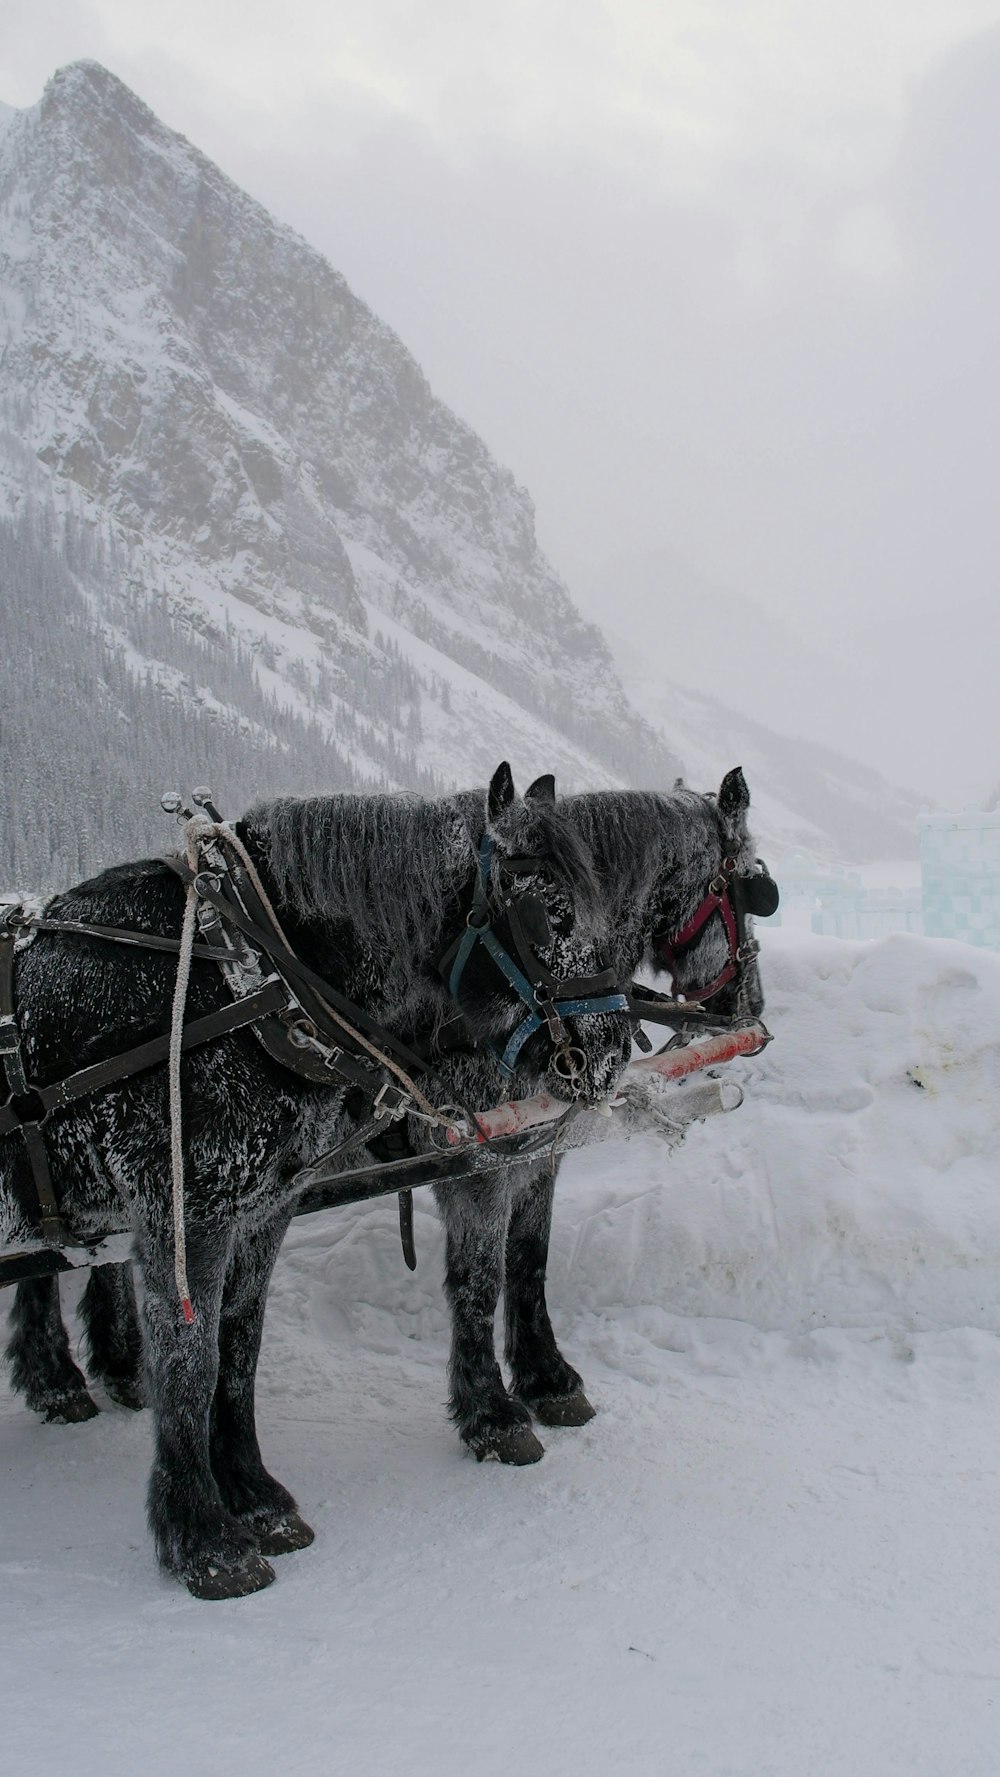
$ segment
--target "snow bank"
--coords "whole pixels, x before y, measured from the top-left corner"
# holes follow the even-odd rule
[[[597,1150],[576,1161],[562,1208],[553,1279],[560,1295],[592,1308],[654,1302],[687,1314],[731,1316],[769,1328],[881,1324],[1000,1327],[1000,958],[960,944],[900,935],[881,941],[852,943],[774,931],[764,938],[765,1017],[776,1039],[762,1057],[738,1069],[748,1088],[743,1109],[692,1130],[679,1154],[665,1162],[651,1143],[632,1144],[632,1164],[610,1184]]]

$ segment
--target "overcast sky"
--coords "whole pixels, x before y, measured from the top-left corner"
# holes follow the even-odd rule
[[[1000,0],[527,0],[240,1],[35,0],[4,19],[0,42],[0,99],[31,105],[56,65],[87,55],[103,61],[240,182],[318,245],[414,351],[436,388],[533,492],[542,543],[592,611],[610,562],[667,548],[707,579],[754,600],[805,638],[864,659],[876,709],[837,710],[832,684],[817,683],[817,735],[844,729],[844,745],[943,798],[975,798],[1000,777],[1000,587],[997,573],[1000,404]],[[678,612],[633,608],[621,565],[615,569],[616,609],[656,643]]]

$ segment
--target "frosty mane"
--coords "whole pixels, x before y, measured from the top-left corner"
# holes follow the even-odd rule
[[[317,919],[328,927],[348,922],[357,943],[366,950],[402,958],[441,942],[444,924],[473,876],[475,854],[486,827],[486,790],[473,790],[430,801],[411,794],[342,795],[326,798],[284,798],[256,805],[245,818],[246,827],[260,849],[280,899],[304,919]],[[563,807],[541,807],[518,800],[501,818],[496,832],[502,848],[546,857],[570,894],[577,919],[590,923],[597,915],[602,893],[577,823]]]

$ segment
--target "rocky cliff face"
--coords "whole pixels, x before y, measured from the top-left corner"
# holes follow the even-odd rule
[[[90,679],[58,680],[32,728],[31,757],[46,751],[60,774],[79,772],[79,725],[106,724],[90,756],[105,760],[150,709],[149,734],[176,733],[178,751],[162,762],[139,749],[134,798],[153,801],[167,775],[185,776],[184,735],[197,729],[197,756],[211,760],[213,724],[232,795],[381,784],[422,788],[483,780],[503,756],[523,775],[553,769],[562,785],[670,784],[696,735],[678,734],[669,693],[644,703],[650,722],[628,700],[601,632],[583,619],[536,543],[532,502],[468,427],[434,397],[416,361],[318,253],[280,224],[96,63],[61,69],[31,111],[0,111],[0,569],[8,632],[0,640],[0,694],[39,629],[13,619],[25,602],[86,634]],[[797,781],[790,830],[850,853],[858,800],[822,770],[820,829],[808,810],[811,780]],[[887,789],[885,855],[906,843],[897,807]],[[865,789],[865,849],[878,797]],[[684,705],[686,722],[714,720]],[[45,575],[46,551],[60,571]]]
[[[114,539],[124,573],[94,589],[127,631],[129,604],[154,585],[198,628],[217,635],[226,623],[256,652],[274,688],[322,721],[354,711],[415,763],[443,778],[481,776],[507,751],[527,770],[553,765],[565,779],[615,782],[631,773],[665,782],[678,762],[630,710],[599,632],[584,622],[535,542],[532,503],[471,430],[434,398],[416,362],[324,259],[269,215],[100,66],[84,62],[58,72],[35,109],[15,115],[0,142],[0,419],[48,475],[40,497],[84,517]],[[380,708],[377,688],[397,649],[407,656],[416,681],[405,709]],[[15,509],[22,482],[7,452],[8,504]],[[371,775],[387,774],[376,746]]]

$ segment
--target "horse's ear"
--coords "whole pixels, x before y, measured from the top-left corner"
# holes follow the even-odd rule
[[[487,804],[488,818],[492,825],[506,809],[510,807],[515,799],[516,793],[510,765],[505,761],[500,764],[494,774],[489,786]]]
[[[525,790],[525,801],[543,804],[550,807],[554,805],[555,799],[555,780],[553,774],[542,774]]]
[[[740,767],[736,767],[726,774],[720,788],[718,802],[719,809],[724,818],[730,821],[736,821],[750,806],[750,794]]]

